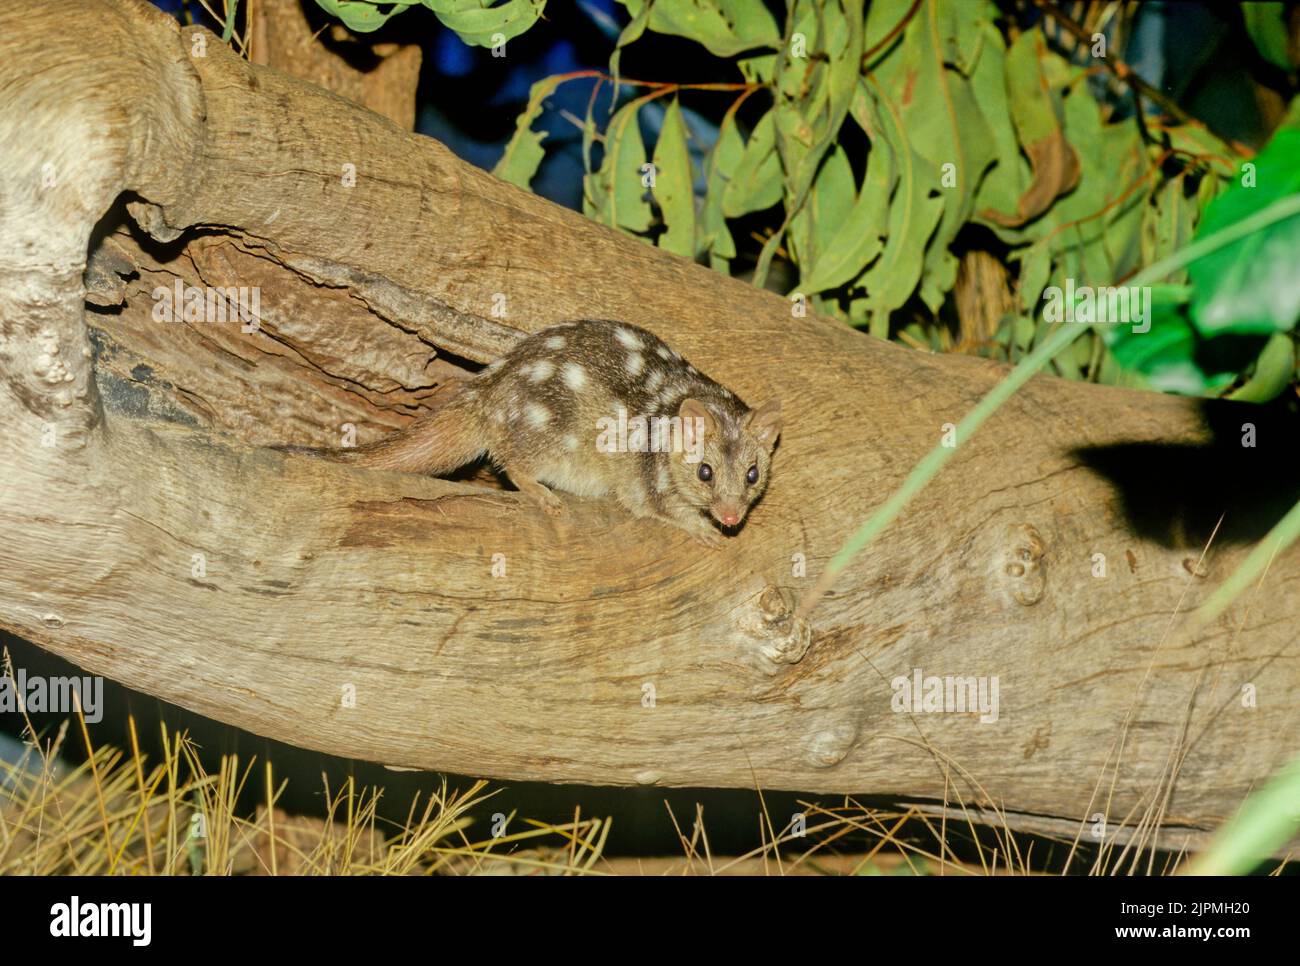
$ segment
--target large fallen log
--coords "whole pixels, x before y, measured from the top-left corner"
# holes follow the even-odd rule
[[[905,350],[792,310],[791,303],[608,230],[462,163],[443,147],[302,81],[242,60],[201,29],[182,28],[137,0],[68,0],[0,6],[0,416],[0,626],[97,673],[243,728],[308,748],[398,765],[520,780],[780,788],[983,805],[1013,829],[1140,828],[1145,842],[1192,846],[1296,750],[1300,552],[1278,554],[1260,588],[1193,639],[1178,625],[1295,497],[1294,424],[1257,409],[1037,378],[997,414],[804,621],[791,611],[847,535],[1006,370],[993,362]],[[381,473],[270,450],[268,443],[337,444],[348,423],[364,443],[416,415],[446,377],[492,359],[523,332],[582,317],[623,319],[654,331],[746,399],[780,396],[787,419],[769,490],[740,535],[712,554],[676,530],[569,497],[558,520],[502,488]],[[257,313],[221,322],[158,319],[176,286],[257,288]],[[929,714],[930,678],[970,677],[996,708]],[[1242,423],[1255,424],[1255,447],[1242,448]]]

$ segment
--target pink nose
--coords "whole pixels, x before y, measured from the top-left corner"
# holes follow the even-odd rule
[[[721,524],[729,527],[738,524],[740,520],[740,514],[734,511],[718,511],[717,518]]]

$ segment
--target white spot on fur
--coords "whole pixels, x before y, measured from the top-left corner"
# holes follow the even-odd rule
[[[562,371],[562,377],[564,382],[571,390],[580,391],[585,388],[587,381],[587,375],[584,368],[579,364],[571,362],[564,365]]]
[[[685,387],[676,385],[668,385],[663,388],[658,397],[658,403],[661,405],[676,397],[685,395],[686,390]]]
[[[553,335],[545,340],[545,346],[550,349],[557,350],[564,348],[566,341],[564,337],[560,335]]]
[[[653,370],[647,378],[645,386],[646,390],[652,393],[656,391],[664,380],[664,373],[660,370]]]
[[[549,422],[551,418],[551,413],[543,406],[534,402],[530,402],[525,407],[525,411],[528,422],[535,428],[539,429],[545,427]]]
[[[657,349],[657,354],[662,358],[666,360],[672,358],[672,353],[666,346],[660,345]]]
[[[565,437],[564,442],[566,449],[571,450],[576,450],[579,445],[579,440],[574,436],[570,435]]]
[[[644,357],[638,352],[633,352],[629,354],[625,363],[625,368],[629,376],[636,377],[641,373],[644,367]]]
[[[620,344],[629,349],[636,350],[643,348],[643,344],[640,338],[630,330],[619,326],[615,331],[615,337]]]
[[[528,375],[532,382],[537,383],[549,378],[554,374],[554,365],[548,360],[540,360],[531,364]]]

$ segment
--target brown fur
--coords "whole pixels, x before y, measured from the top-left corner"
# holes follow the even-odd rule
[[[549,514],[563,512],[555,489],[591,498],[614,498],[635,516],[659,518],[685,530],[709,546],[720,546],[723,537],[704,514],[734,528],[766,486],[772,451],[781,430],[780,407],[775,401],[751,410],[736,395],[698,371],[653,334],[625,323],[582,321],[552,327],[528,337],[454,393],[437,408],[394,435],[336,458],[378,468],[436,475],[448,473],[486,454],[524,494],[540,503]],[[677,449],[638,448],[634,426],[639,418],[651,427],[680,428]],[[705,480],[699,464],[709,464]]]

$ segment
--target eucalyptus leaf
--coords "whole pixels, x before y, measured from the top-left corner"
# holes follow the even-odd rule
[[[542,16],[547,0],[507,0],[493,5],[494,0],[421,0],[444,25],[455,31],[464,43],[474,46],[491,47],[524,33]]]
[[[537,171],[544,156],[542,142],[548,131],[532,131],[532,125],[541,113],[544,100],[553,93],[562,79],[557,74],[542,79],[532,85],[527,105],[516,121],[516,130],[502,156],[491,172],[496,176],[526,189]]]
[[[755,126],[745,147],[744,152],[724,193],[722,201],[722,211],[729,219],[765,209],[777,203],[782,198],[782,168],[776,149],[774,116],[772,111],[768,111]]]
[[[640,108],[655,95],[649,95],[629,102],[614,113],[605,132],[604,155],[600,169],[588,178],[592,188],[589,194],[592,205],[589,215],[602,223],[634,232],[643,232],[649,229],[652,219],[651,205],[644,197],[646,187],[642,181],[646,162],[646,153],[637,117]]]
[[[833,196],[843,196],[840,204],[845,214],[832,217],[829,213],[815,226],[820,239],[816,259],[805,274],[801,287],[806,292],[817,292],[837,287],[855,278],[884,248],[884,239],[890,220],[890,197],[898,180],[893,150],[884,142],[870,151],[863,185],[860,192],[855,192],[850,179],[846,188],[839,185],[841,175],[835,172],[831,187],[822,184],[823,173],[814,189],[815,212],[831,207]],[[827,166],[838,165],[844,153],[839,149],[828,158]],[[852,173],[850,168],[845,174],[851,179]]]
[[[648,27],[654,32],[679,36],[701,43],[712,53],[721,57],[729,57],[757,47],[778,48],[781,38],[775,19],[762,0],[621,0],[634,20],[650,4]]]
[[[388,5],[389,9],[381,11],[378,5],[368,0],[316,0],[317,4],[325,11],[341,20],[351,31],[358,33],[372,32],[380,28],[391,18],[407,10],[414,3],[396,3]]]
[[[935,172],[941,219],[924,249],[919,296],[935,312],[955,283],[958,261],[949,248],[962,227],[971,219],[978,185],[996,157],[990,126],[977,100],[971,80],[983,50],[983,23],[990,23],[1000,15],[992,4],[983,2],[950,3],[943,0],[925,0],[906,26],[901,47],[878,63],[871,75],[876,90],[889,92],[913,150],[925,158]]]
[[[1241,387],[1228,394],[1229,399],[1265,404],[1283,393],[1296,373],[1296,352],[1291,334],[1278,332],[1271,336],[1256,361],[1252,375]]]
[[[660,247],[689,258],[694,257],[696,216],[693,189],[694,178],[687,141],[687,132],[678,99],[674,98],[666,111],[654,154],[655,176],[653,194],[660,208],[666,228],[657,241]]]
[[[1044,38],[1039,31],[1024,31],[1006,54],[1005,67],[1012,120],[1022,149],[1029,159],[1032,171],[1031,181],[1019,198],[1013,213],[987,208],[980,216],[990,221],[1010,227],[1020,226],[1042,214],[1060,196],[1073,190],[1080,179],[1080,158],[1065,136],[1060,101],[1048,86],[1042,65],[1048,54]]]
[[[911,135],[896,107],[885,95],[874,75],[866,79],[865,97],[854,98],[853,114],[872,139],[872,151],[885,150],[890,151],[898,173],[897,187],[890,201],[887,240],[879,257],[854,283],[867,291],[862,309],[869,316],[873,336],[884,337],[888,334],[889,313],[901,306],[916,290],[924,263],[923,254],[943,211],[943,200],[939,195],[938,173],[933,165],[915,148]]]
[[[700,221],[699,245],[701,253],[708,252],[711,266],[717,268],[724,265],[737,254],[723,211],[723,195],[745,151],[745,145],[735,123],[736,104],[726,113],[719,127],[719,132],[705,165],[706,195]]]

